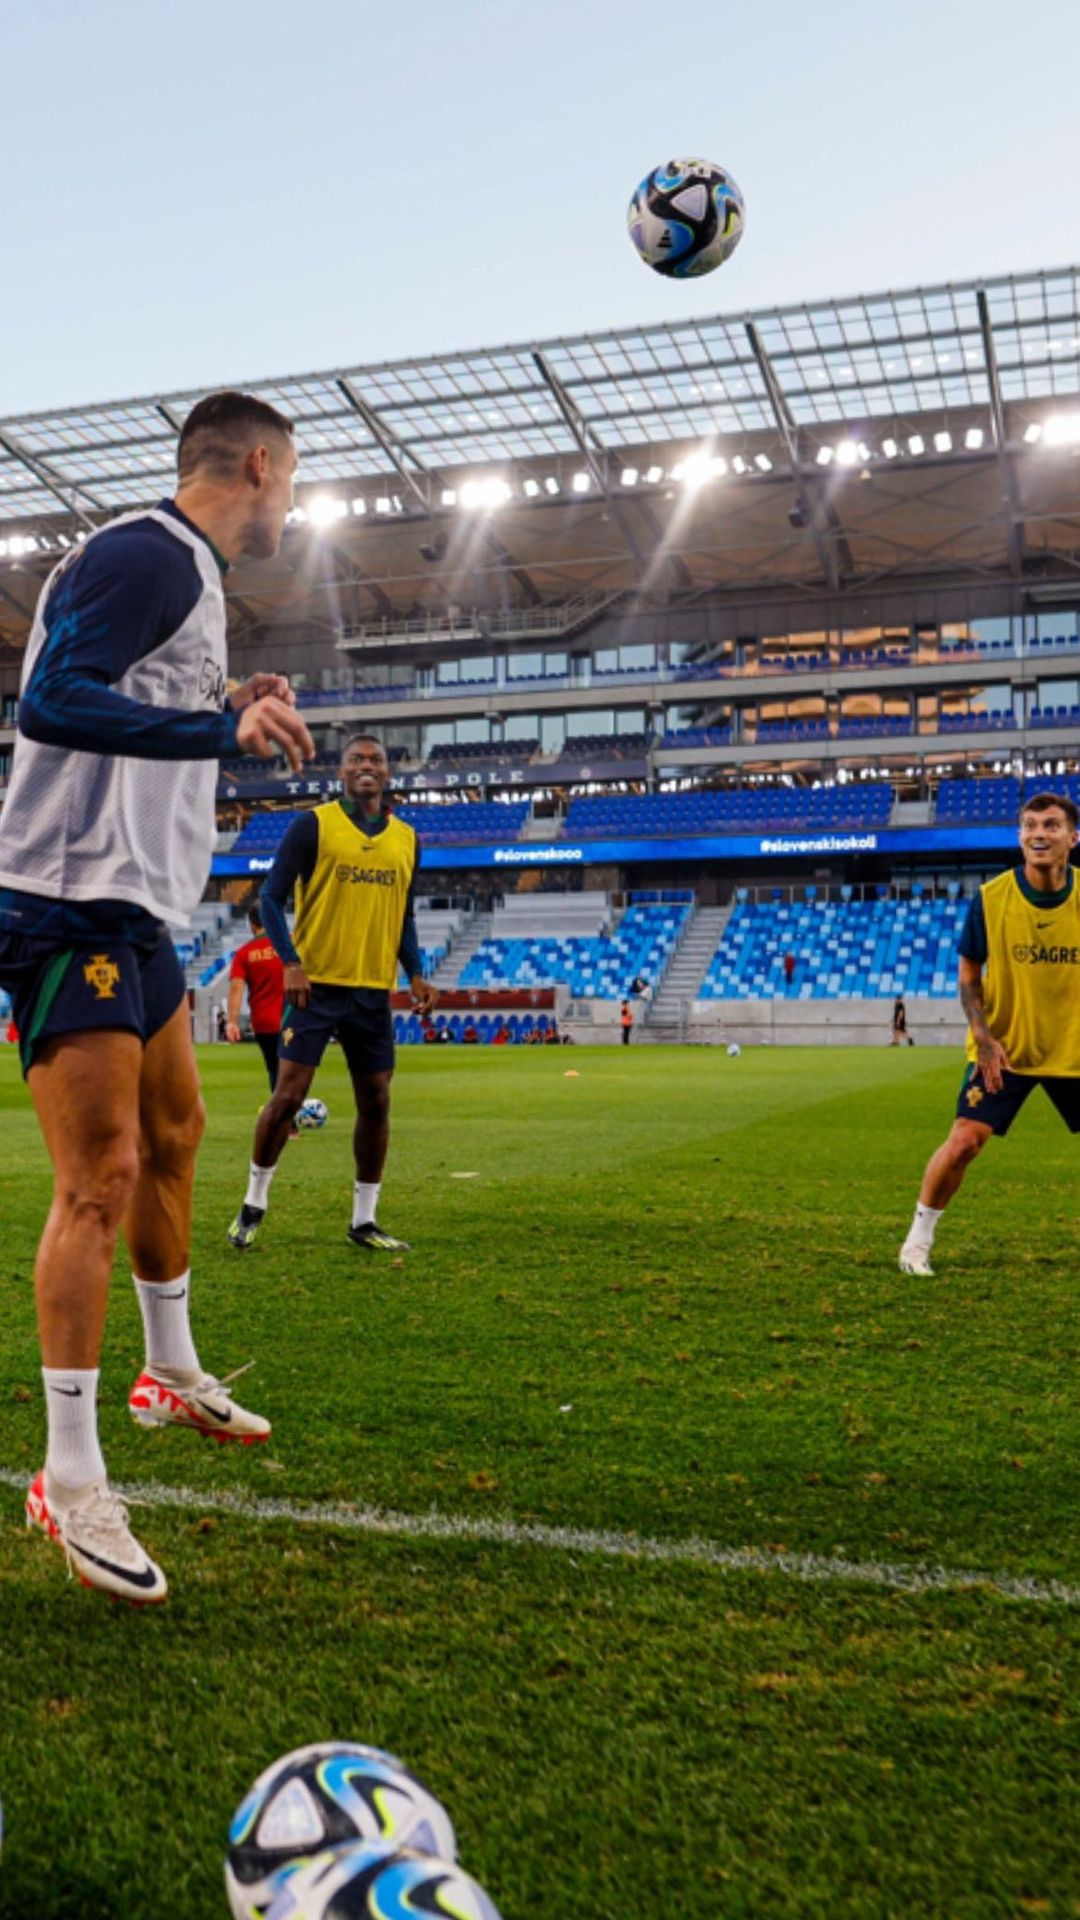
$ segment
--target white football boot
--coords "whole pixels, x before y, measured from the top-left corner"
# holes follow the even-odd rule
[[[41,1470],[30,1484],[26,1500],[26,1525],[38,1530],[63,1548],[69,1565],[83,1585],[99,1589],[134,1605],[158,1604],[166,1599],[167,1585],[164,1574],[131,1533],[124,1501],[104,1481],[73,1490],[62,1487]]]
[[[265,1442],[271,1433],[271,1422],[237,1404],[229,1390],[232,1382],[248,1369],[244,1367],[223,1379],[204,1373],[165,1376],[146,1369],[138,1378],[129,1397],[129,1410],[135,1420],[146,1427],[174,1424],[193,1429],[224,1444],[231,1442],[249,1445]]]
[[[902,1273],[924,1277],[934,1277],[934,1270],[930,1264],[930,1246],[908,1239],[901,1248],[898,1261],[899,1269]]]

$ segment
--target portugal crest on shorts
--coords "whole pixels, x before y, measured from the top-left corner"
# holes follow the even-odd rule
[[[977,1107],[985,1097],[982,1089],[976,1086],[971,1086],[968,1090],[966,1096],[967,1104],[972,1107]]]
[[[106,954],[93,955],[84,967],[84,978],[87,984],[95,989],[97,1000],[115,999],[115,989],[120,977],[120,967]]]

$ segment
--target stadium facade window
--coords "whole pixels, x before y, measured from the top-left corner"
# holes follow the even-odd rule
[[[451,745],[455,737],[453,723],[442,722],[428,725],[422,729],[422,740],[423,752],[425,756],[429,755],[433,747]]]
[[[533,741],[539,737],[540,729],[537,716],[533,714],[515,714],[507,715],[503,727],[503,736],[505,741],[510,742],[518,740]]]
[[[512,656],[508,662],[507,680],[539,678],[545,671],[544,657],[540,652],[534,653],[519,653]]]
[[[565,716],[565,736],[567,740],[582,736],[612,734],[615,730],[615,714],[613,710],[590,710],[572,712]]]
[[[617,671],[620,665],[619,647],[597,649],[593,656],[593,666],[595,671],[602,672]]]
[[[619,709],[615,717],[616,721],[615,730],[618,735],[630,734],[643,732],[646,727],[646,715],[644,709]]]
[[[541,718],[540,732],[541,750],[544,755],[556,754],[562,749],[566,736],[565,717],[560,714],[543,714]]]
[[[654,644],[643,643],[622,645],[618,648],[618,665],[623,670],[634,670],[646,668],[656,668],[657,650]]]
[[[551,676],[559,675],[566,676],[569,670],[569,658],[566,652],[547,652],[543,657],[543,670],[545,674]]]

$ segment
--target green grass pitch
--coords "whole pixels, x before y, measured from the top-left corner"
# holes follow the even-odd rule
[[[1041,1095],[982,1160],[939,1234],[937,1280],[903,1279],[894,1268],[923,1162],[948,1125],[961,1065],[951,1052],[876,1050],[645,1050],[407,1051],[400,1061],[383,1223],[414,1243],[400,1265],[345,1244],[351,1177],[349,1097],[340,1061],[319,1075],[329,1128],[288,1146],[258,1248],[238,1257],[223,1237],[243,1190],[262,1073],[253,1050],[203,1050],[209,1121],[197,1185],[193,1317],[204,1363],[221,1373],[255,1357],[244,1392],[276,1425],[268,1448],[220,1450],[181,1432],[141,1433],[123,1409],[142,1352],[133,1293],[119,1261],[102,1372],[102,1434],[114,1478],[215,1495],[599,1530],[838,1561],[971,1569],[1063,1587],[1019,1600],[990,1584],[915,1594],[848,1579],[642,1559],[483,1537],[394,1537],[247,1513],[153,1508],[134,1519],[171,1578],[167,1608],[137,1615],[69,1583],[60,1554],[23,1530],[17,1485],[40,1464],[44,1436],[30,1269],[49,1189],[43,1152],[11,1051],[0,1058],[0,1326],[0,1792],[5,1814],[0,1916],[126,1920],[164,1913],[204,1920],[226,1912],[220,1868],[228,1816],[257,1771],[292,1745],[338,1735],[395,1749],[451,1808],[465,1861],[510,1920],[724,1920],[736,1916],[1080,1915],[1076,1588],[1080,1587],[1076,1149]]]

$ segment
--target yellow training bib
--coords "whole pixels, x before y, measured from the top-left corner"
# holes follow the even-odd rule
[[[1080,890],[1074,878],[1068,898],[1051,908],[1029,900],[1020,888],[1014,870],[1008,870],[981,887],[987,938],[987,960],[983,975],[985,1017],[990,1031],[1005,1049],[1013,1072],[1080,1077]],[[977,1059],[977,1052],[969,1032],[967,1058]]]
[[[310,880],[296,882],[295,944],[308,979],[325,984],[390,990],[396,983],[398,955],[409,889],[418,861],[418,840],[413,828],[391,815],[382,831],[371,837],[353,822],[337,800],[315,808],[319,838],[316,862]]]

